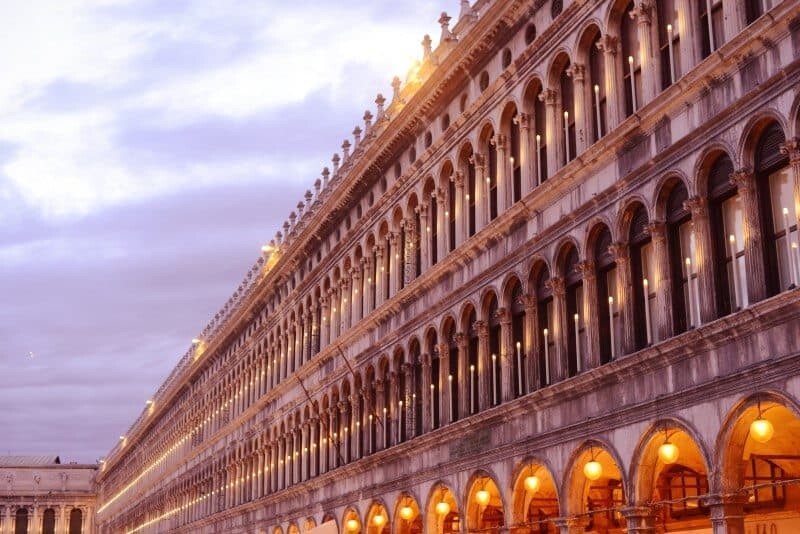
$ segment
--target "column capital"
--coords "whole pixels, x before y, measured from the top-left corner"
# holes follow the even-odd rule
[[[539,100],[549,106],[554,106],[557,104],[558,98],[557,92],[555,90],[548,88],[543,89],[539,95]]]
[[[526,310],[526,313],[531,310],[535,309],[538,304],[537,299],[532,295],[525,294],[527,295],[522,295],[519,299]]]
[[[707,218],[708,216],[707,201],[705,197],[695,196],[684,201],[683,208],[691,212],[692,218],[694,220]]]
[[[633,10],[629,14],[632,20],[636,21],[639,24],[644,24],[648,25],[651,24],[652,19],[651,15],[653,6],[648,0],[640,0],[635,6]]]
[[[576,82],[580,81],[584,81],[585,77],[585,65],[578,63],[573,63],[567,70],[568,76],[572,77]]]
[[[546,286],[553,292],[554,296],[563,297],[565,294],[565,282],[564,278],[560,277],[552,277],[546,282]]]
[[[469,158],[469,162],[477,168],[483,168],[485,164],[485,157],[481,154],[476,152]]]
[[[497,133],[491,138],[490,142],[499,150],[504,150],[507,146],[507,136],[501,133]]]
[[[584,280],[595,279],[596,266],[594,260],[582,260],[576,265],[576,269],[581,275]]]
[[[654,242],[658,242],[663,241],[666,237],[666,224],[662,221],[655,220],[650,222],[646,225],[645,229],[648,234]]]
[[[466,347],[469,341],[469,336],[464,333],[458,333],[456,334],[455,335],[455,341],[460,350]]]
[[[617,264],[622,265],[627,263],[629,259],[629,252],[627,244],[622,242],[614,242],[609,247],[609,251],[612,255],[614,259]]]
[[[531,124],[531,118],[530,114],[524,113],[519,113],[513,120],[515,124],[519,125],[521,130],[530,130]]]
[[[489,333],[488,326],[487,322],[482,320],[477,320],[471,325],[477,333],[478,337],[482,339],[488,338]],[[469,337],[464,334],[460,334],[465,337],[465,342],[468,342]]]
[[[463,188],[465,183],[465,180],[464,175],[462,171],[457,171],[451,176],[450,180],[454,182],[457,188]]]
[[[620,41],[618,37],[610,34],[606,34],[601,37],[596,46],[597,46],[599,50],[607,53],[612,55],[616,55],[619,50],[620,46]]]
[[[730,175],[729,180],[731,184],[736,186],[741,192],[753,190],[754,186],[754,173],[751,167],[744,167],[735,171]]]
[[[499,320],[501,324],[505,325],[509,325],[512,320],[512,316],[510,310],[504,307],[496,310],[495,315]]]
[[[780,145],[779,149],[781,153],[788,156],[790,160],[790,164],[795,165],[800,165],[800,138],[795,137],[795,138],[788,139]]]

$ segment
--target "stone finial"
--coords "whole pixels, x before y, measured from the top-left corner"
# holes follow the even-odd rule
[[[323,189],[326,189],[327,187],[330,175],[330,171],[329,171],[328,167],[324,167],[322,171],[323,186],[322,184]]]
[[[377,96],[375,101],[377,109],[377,118],[379,119],[383,118],[385,112],[384,109],[385,102],[386,100],[380,92]]]
[[[461,0],[460,4],[461,6],[460,12],[459,19],[475,19],[476,17],[473,7],[470,4],[470,0]]]
[[[393,90],[393,102],[395,101],[399,102],[401,97],[400,96],[401,81],[399,77],[395,76],[392,81],[391,85]]]
[[[298,202],[296,207],[297,207],[298,218],[302,217],[305,205],[305,203],[303,202]]]
[[[338,172],[341,159],[337,152],[332,157],[333,170],[333,174],[336,175]]]
[[[314,187],[316,196],[318,197],[322,187],[322,183],[321,179],[318,178],[314,183]]]
[[[423,39],[421,43],[423,48],[423,61],[427,61],[430,60],[432,53],[432,41],[430,35],[426,34]]]
[[[283,234],[279,231],[277,231],[275,237],[275,241],[279,247],[282,243]]]
[[[305,205],[307,209],[310,207],[313,197],[313,193],[309,190],[307,190],[304,195],[305,201]],[[316,183],[315,181],[315,188],[319,181],[318,179]]]
[[[289,217],[289,228],[294,228],[296,222],[297,216],[295,212],[296,211],[291,211]]]
[[[354,143],[353,145],[354,149],[357,148],[361,141],[362,129],[358,126],[356,126],[352,132],[354,137]]]
[[[440,41],[442,43],[447,42],[453,40],[453,36],[449,28],[451,18],[446,12],[442,12],[442,13],[438,21],[441,26],[442,30]]]
[[[350,153],[351,144],[349,140],[345,139],[342,144],[343,155],[342,160],[346,160],[349,159]]]
[[[365,127],[364,129],[365,133],[368,133],[372,126],[373,115],[372,114],[369,110],[366,110],[363,117]]]

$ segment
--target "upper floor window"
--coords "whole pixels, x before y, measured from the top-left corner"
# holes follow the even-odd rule
[[[489,76],[488,72],[484,71],[483,71],[480,76],[479,81],[479,87],[482,92],[486,90],[488,88],[489,84]]]
[[[512,55],[511,51],[507,48],[503,50],[502,55],[502,66],[504,69],[509,67],[511,65],[512,59]]]
[[[536,28],[534,24],[528,24],[526,27],[524,36],[525,44],[528,45],[532,43],[536,39],[537,33]]]

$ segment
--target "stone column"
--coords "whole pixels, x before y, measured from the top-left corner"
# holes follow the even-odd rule
[[[414,424],[412,416],[414,411],[412,392],[414,391],[414,384],[413,365],[410,363],[404,363],[402,366],[402,371],[404,375],[405,391],[401,392],[403,403],[402,411],[400,412],[398,420],[402,420],[401,431],[402,441],[406,441],[414,436]]]
[[[591,131],[591,122],[592,117],[591,108],[591,101],[588,108],[586,107],[585,96],[585,65],[577,63],[573,63],[568,70],[568,74],[573,80],[574,109],[570,111],[574,118],[576,131],[576,156],[586,150],[590,144],[590,138],[588,132]]]
[[[653,221],[648,224],[646,229],[651,238],[652,244],[654,268],[656,279],[648,282],[654,285],[656,296],[656,312],[651,319],[652,338],[655,342],[672,337],[674,330],[672,315],[672,307],[671,303],[672,287],[671,271],[669,267],[669,258],[666,240],[666,229],[664,221]]]
[[[351,431],[350,406],[348,398],[344,398],[338,403],[339,417],[338,442],[339,460],[344,466],[352,460],[351,438]]]
[[[564,150],[560,141],[562,136],[559,133],[559,121],[557,105],[558,103],[558,96],[556,91],[552,89],[543,89],[539,96],[540,100],[546,104],[546,121],[545,138],[547,150],[547,176],[552,177],[558,170],[561,166],[562,158],[564,154]]]
[[[431,431],[433,427],[433,405],[431,405],[430,386],[433,382],[431,363],[431,355],[423,353],[420,357],[422,362],[422,384],[420,389],[422,392],[422,429],[423,433]]]
[[[722,2],[724,27],[723,32],[725,42],[729,41],[737,35],[747,26],[747,22],[745,8],[745,2]],[[717,49],[725,43],[714,43]]]
[[[428,206],[426,202],[422,202],[415,210],[419,215],[420,227],[418,230],[418,245],[420,248],[421,268],[422,272],[416,274],[420,275],[428,270],[432,266],[431,251],[431,238],[430,223],[428,219]]]
[[[341,322],[340,335],[342,335],[352,327],[352,318],[351,314],[352,310],[352,285],[349,273],[346,273],[341,283]]]
[[[695,237],[695,257],[691,260],[696,263],[699,290],[700,312],[701,323],[708,323],[717,318],[715,293],[715,277],[712,250],[712,240],[706,199],[701,197],[694,197],[684,202],[684,208],[691,212],[693,230]]]
[[[502,308],[496,312],[500,318],[501,331],[500,338],[499,370],[501,381],[501,392],[499,392],[499,402],[507,402],[513,399],[518,388],[518,384],[513,380],[513,362],[516,355],[513,337],[512,318],[511,313],[508,309]]]
[[[362,425],[363,415],[362,415],[359,402],[361,393],[359,391],[355,391],[350,397],[350,412],[351,416],[350,423],[350,456],[351,462],[362,457],[364,453],[363,442],[363,430]]]
[[[553,296],[552,338],[555,344],[554,350],[550,351],[550,362],[551,384],[560,381],[568,377],[568,364],[567,339],[568,331],[566,327],[566,291],[564,278],[558,277],[551,277],[547,282],[548,287],[551,289]]]
[[[676,0],[675,4],[678,15],[677,28],[679,36],[679,44],[680,48],[679,52],[681,66],[680,73],[676,72],[677,77],[690,70],[702,60],[701,55],[702,47],[700,42],[701,36],[698,26],[700,22],[699,18],[696,14],[696,4],[691,0]]]
[[[371,257],[361,259],[362,279],[362,318],[367,316],[372,310],[372,294],[374,290],[374,267]]]
[[[648,506],[630,506],[622,509],[620,513],[625,517],[628,534],[655,534],[656,530],[655,527],[656,515],[653,509]]]
[[[497,185],[497,210],[498,216],[510,207],[513,202],[513,168],[511,173],[506,173],[509,167],[508,144],[508,139],[506,135],[497,133],[492,140],[496,148],[497,164],[497,174],[495,178]]]
[[[559,534],[584,534],[588,525],[589,521],[588,517],[561,518],[556,518],[552,520]]]
[[[392,231],[389,235],[389,249],[388,253],[389,263],[389,293],[390,297],[394,296],[399,290],[399,277],[403,274],[398,274],[399,268],[399,245],[400,241],[398,232]]]
[[[402,231],[405,233],[404,248],[401,258],[403,262],[401,276],[404,276],[404,287],[411,283],[417,277],[416,266],[416,258],[417,234],[416,221],[412,216],[403,221]]]
[[[468,232],[468,214],[465,203],[465,178],[462,172],[458,171],[454,175],[456,201],[455,202],[455,220],[456,236],[455,241],[456,247],[460,246],[466,239]]]
[[[614,297],[615,303],[615,309],[619,311],[620,328],[616,332],[621,332],[622,336],[617,336],[615,331],[615,339],[621,347],[620,352],[613,348],[612,352],[616,359],[635,350],[635,334],[633,330],[633,306],[632,277],[630,269],[630,258],[628,244],[615,243],[610,246],[610,250],[617,266],[617,293]]]
[[[374,416],[377,420],[375,422],[375,438],[373,446],[373,451],[379,451],[384,449],[384,443],[389,432],[385,427],[384,408],[388,415],[388,408],[385,404],[385,397],[384,388],[390,386],[381,379],[375,380],[376,400],[374,411]]]
[[[605,77],[605,93],[607,96],[607,100],[606,104],[607,108],[607,122],[606,133],[614,129],[621,121],[624,115],[624,91],[620,91],[617,86],[619,86],[617,57],[620,45],[618,37],[610,35],[604,35],[597,44],[599,50],[604,53]]]
[[[439,190],[436,195],[437,209],[437,219],[435,223],[437,226],[437,260],[440,261],[446,256],[449,250],[449,221],[446,215],[447,210],[446,205],[446,192]]]
[[[760,212],[753,170],[748,168],[736,171],[730,176],[731,183],[735,185],[742,200],[743,212],[743,230],[746,276],[748,299],[749,303],[755,303],[765,298],[767,293],[765,270],[763,252],[764,247],[760,219]]]
[[[459,419],[462,419],[469,414],[469,364],[468,337],[462,333],[461,336],[457,336],[458,352],[458,383],[455,382],[456,378],[454,375],[454,380],[453,389],[458,392],[459,399],[456,407],[458,411]]]
[[[298,315],[298,317],[295,326],[295,369],[299,369],[304,363],[304,330],[303,317]]]
[[[525,328],[525,342],[523,364],[525,371],[525,394],[537,388],[540,384],[538,360],[538,355],[540,352],[538,330],[538,312],[537,303],[535,297],[531,295],[524,295],[522,298],[525,311],[524,330]]]
[[[362,277],[362,272],[360,266],[356,266],[351,271],[351,276],[352,280],[351,285],[351,305],[350,326],[353,327],[363,318],[363,305],[362,290],[363,286]]]
[[[400,399],[399,380],[397,373],[391,372],[389,376],[389,404],[387,413],[388,415],[388,426],[387,430],[388,434],[387,445],[390,446],[396,444],[396,439],[398,434],[397,430],[399,421],[398,412],[398,403]]]
[[[519,113],[514,120],[519,127],[520,139],[520,144],[519,163],[521,171],[521,184],[523,197],[536,187],[536,179],[534,165],[535,158],[530,155],[535,153],[535,146],[532,146],[533,139],[530,132],[531,126],[531,118],[529,114],[523,113]]]
[[[706,501],[710,509],[713,534],[745,534],[745,525],[744,498],[733,495],[713,495]]]
[[[440,375],[438,379],[439,401],[439,417],[440,427],[445,425],[452,421],[451,411],[452,403],[448,388],[448,376],[450,373],[450,347],[448,341],[443,341],[439,343],[440,371]]]
[[[381,244],[374,247],[375,257],[375,264],[373,268],[374,275],[373,278],[375,285],[375,306],[376,308],[380,307],[384,300],[385,288],[384,258],[383,260],[384,248]]]
[[[327,415],[329,420],[328,431],[329,457],[330,461],[329,466],[330,469],[335,469],[340,465],[339,458],[339,435],[340,429],[336,424],[337,413],[338,407],[334,405],[330,407]]]
[[[477,365],[475,370],[477,383],[477,397],[475,400],[475,406],[476,412],[482,411],[492,406],[491,399],[491,358],[489,342],[489,331],[486,321],[480,320],[473,323],[473,328],[477,331],[478,337],[478,344]],[[462,335],[466,352],[468,345],[469,339],[466,335]],[[466,380],[468,384],[467,389],[469,391],[470,372],[468,365]],[[467,400],[467,413],[469,413],[470,403],[470,399],[468,395]]]
[[[651,24],[652,20],[651,16],[653,7],[649,0],[639,0],[630,15],[637,25],[637,33],[639,41],[639,58],[642,76],[642,107],[654,99],[660,88],[660,77],[659,60],[653,49]]]
[[[800,138],[795,137],[788,140],[780,146],[780,152],[789,157],[794,183],[793,193],[795,206],[795,219],[800,222]]]
[[[579,310],[586,334],[586,349],[581,351],[582,363],[581,369],[592,369],[600,366],[600,338],[599,333],[600,329],[598,303],[598,294],[596,272],[596,266],[593,260],[586,260],[578,263],[578,269],[581,274],[584,290],[583,309]]]
[[[475,152],[470,159],[470,163],[475,167],[475,197],[474,201],[475,207],[475,231],[476,233],[487,224],[490,219],[488,191],[486,161],[485,155]],[[465,236],[469,236],[468,223],[468,219],[465,219],[465,228],[466,226]],[[469,201],[465,197],[465,208],[469,205]],[[467,195],[469,191],[467,187]]]

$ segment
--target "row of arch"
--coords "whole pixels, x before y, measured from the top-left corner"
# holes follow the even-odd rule
[[[68,516],[64,518],[60,518],[56,509],[48,507],[43,510],[37,524],[36,515],[31,513],[27,507],[18,507],[12,516],[14,522],[12,527],[14,534],[30,534],[30,532],[45,534],[56,534],[56,531],[71,534],[81,534],[84,530],[84,522],[85,516],[83,510],[79,508],[73,508],[69,511]],[[64,521],[64,526],[57,528],[57,523]]]

